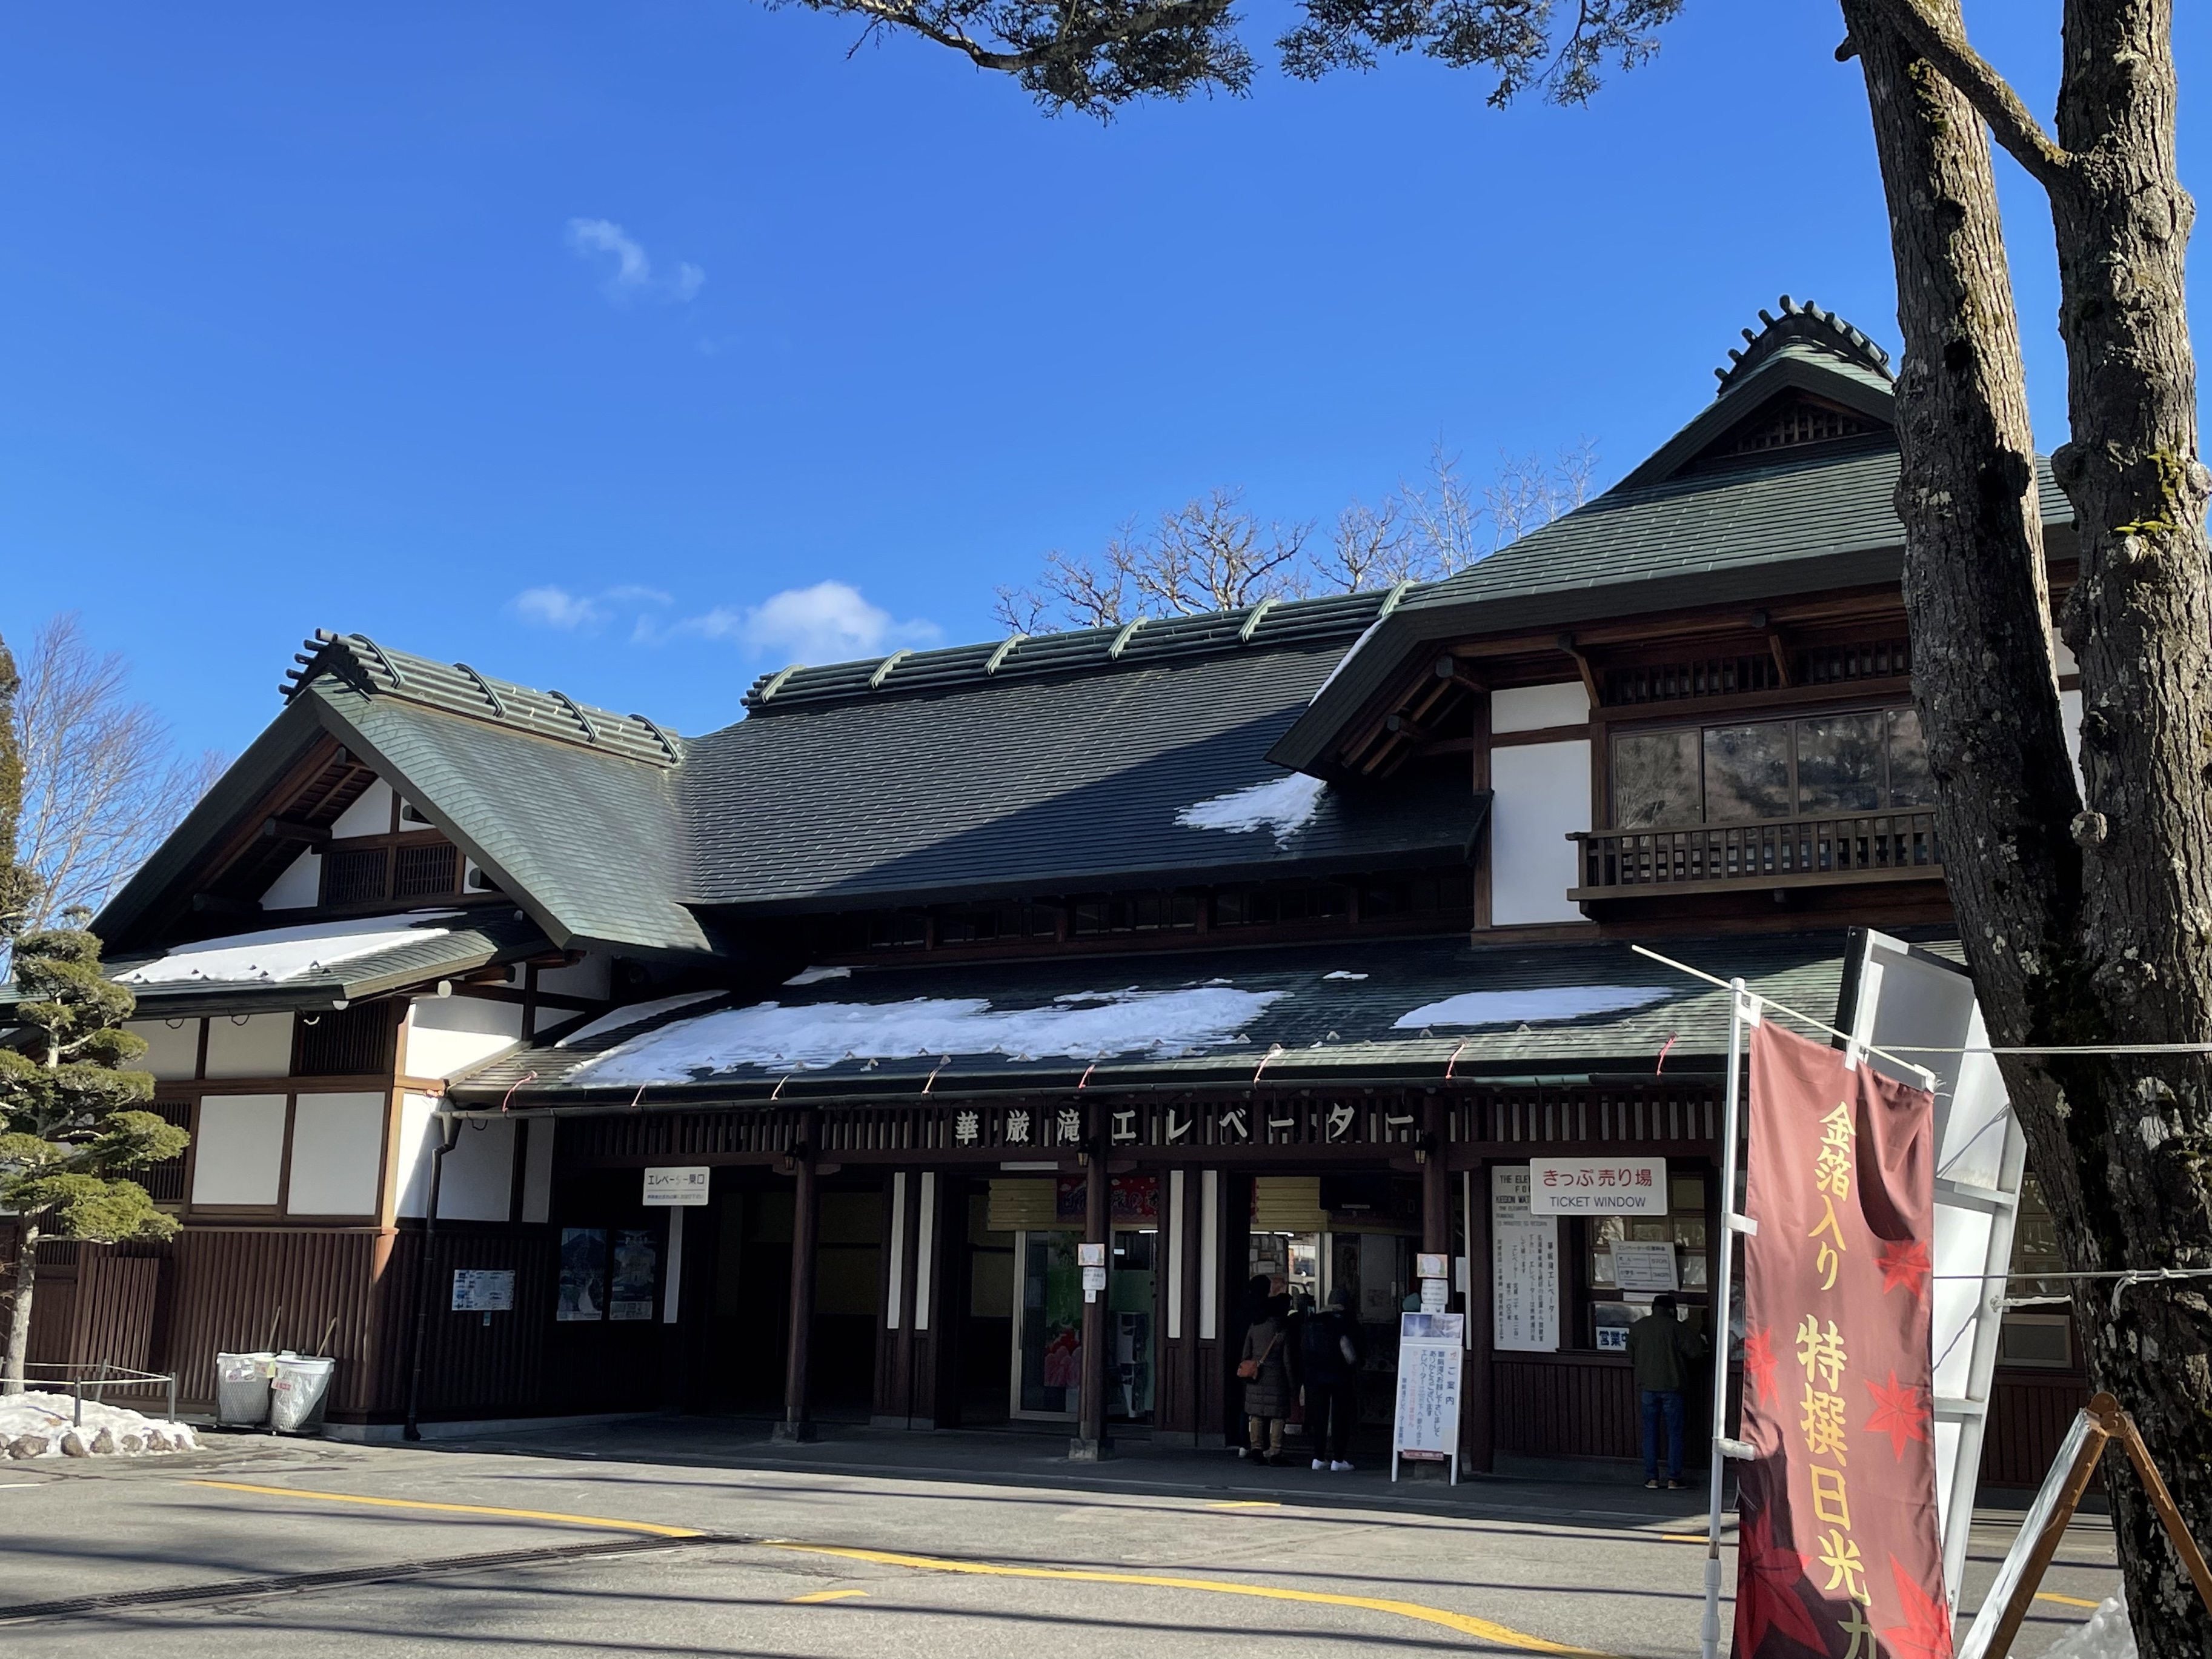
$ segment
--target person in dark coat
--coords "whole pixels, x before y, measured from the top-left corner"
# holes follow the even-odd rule
[[[1286,1310],[1272,1298],[1261,1309],[1261,1316],[1248,1327],[1240,1354],[1240,1376],[1244,1375],[1244,1409],[1248,1420],[1249,1443],[1244,1456],[1273,1464],[1281,1464],[1284,1431],[1295,1393]]]
[[[1360,1413],[1360,1377],[1366,1357],[1364,1334],[1350,1311],[1352,1297],[1340,1288],[1332,1295],[1328,1310],[1304,1322],[1302,1346],[1307,1430],[1312,1439],[1312,1468],[1346,1472],[1354,1468],[1347,1455]]]
[[[1659,1489],[1659,1439],[1662,1419],[1668,1443],[1667,1490],[1681,1490],[1686,1418],[1685,1392],[1698,1362],[1709,1346],[1705,1338],[1678,1322],[1675,1297],[1663,1293],[1655,1298],[1650,1314],[1629,1327],[1627,1350],[1639,1396],[1642,1423],[1641,1443],[1647,1488]]]

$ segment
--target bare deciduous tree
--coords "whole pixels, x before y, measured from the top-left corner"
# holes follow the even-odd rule
[[[48,927],[71,908],[97,908],[184,816],[222,769],[221,757],[179,757],[165,725],[148,706],[128,696],[126,664],[119,654],[98,653],[86,641],[76,616],[64,612],[40,627],[23,659],[11,725],[22,769],[22,799],[15,844],[17,860],[37,884],[19,926],[25,931]]]

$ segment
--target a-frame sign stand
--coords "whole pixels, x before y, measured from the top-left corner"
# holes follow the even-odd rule
[[[2004,1659],[2107,1444],[2115,1438],[2124,1445],[2149,1498],[2207,1609],[2212,1614],[2212,1574],[2150,1456],[2133,1419],[2111,1394],[2099,1393],[2080,1413],[1956,1656],[1956,1659]]]

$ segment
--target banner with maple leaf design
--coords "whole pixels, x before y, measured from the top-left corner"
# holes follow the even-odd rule
[[[1746,1242],[1741,1437],[1756,1451],[1741,1472],[1739,1569],[1734,1646],[1735,1659],[1948,1659],[1953,1644],[1942,1574],[1932,1432],[1930,1261],[1933,1222],[1933,1097],[1766,1023],[1751,1033],[1747,1212],[1759,1226]]]

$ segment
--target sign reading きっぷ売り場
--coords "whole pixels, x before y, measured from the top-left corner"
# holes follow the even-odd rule
[[[711,1168],[705,1166],[647,1168],[644,1172],[643,1204],[648,1206],[704,1206],[709,1202]]]
[[[1533,1214],[1665,1215],[1668,1209],[1668,1193],[1664,1158],[1533,1158],[1529,1167],[1529,1208]]]

